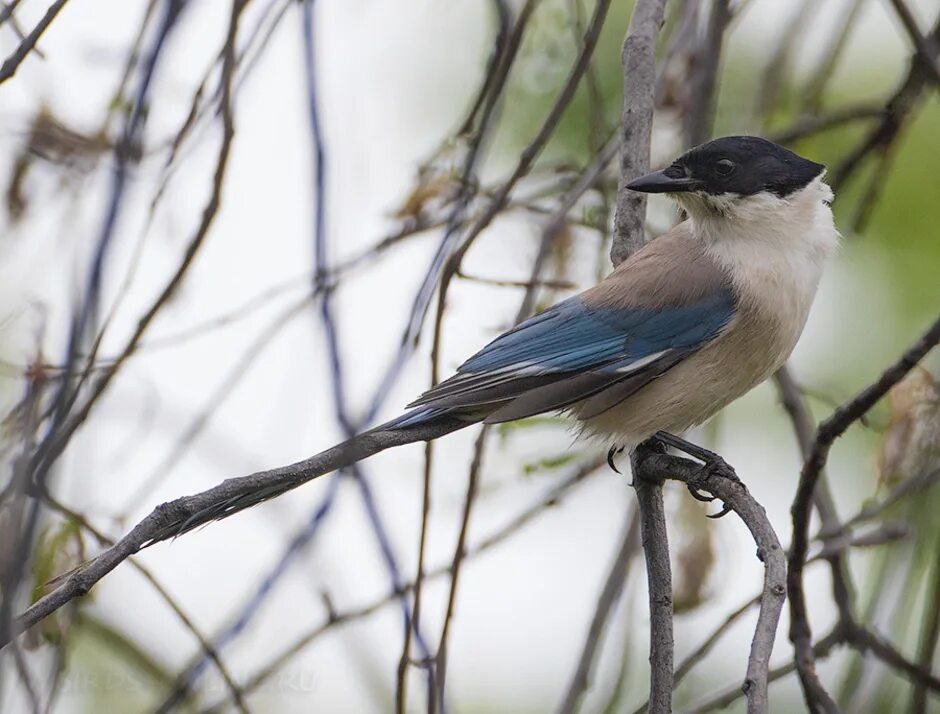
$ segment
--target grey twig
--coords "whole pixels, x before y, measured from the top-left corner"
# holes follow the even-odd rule
[[[692,707],[686,714],[703,714],[718,710],[724,710],[745,694],[740,687],[735,687]],[[833,631],[818,641],[813,648],[814,657],[821,659],[827,657],[835,647],[843,642],[842,636],[838,631]],[[797,667],[792,660],[787,663],[773,669],[768,674],[768,682],[776,681],[795,671]]]
[[[674,681],[674,687],[677,687],[680,681],[700,662],[704,659],[730,627],[752,608],[760,603],[760,594],[750,599],[727,616],[725,620],[711,633],[707,639],[692,652],[675,668]],[[634,710],[633,714],[644,714],[647,710],[650,702],[646,701]]]
[[[913,44],[920,62],[930,75],[935,83],[940,87],[940,66],[937,62],[938,48],[933,38],[922,34],[910,9],[903,0],[891,0],[891,3]]]
[[[31,32],[25,36],[15,51],[0,66],[0,84],[13,77],[22,62],[34,48],[39,39],[66,4],[67,0],[57,0],[50,7]]]
[[[0,647],[5,646],[12,637],[38,622],[72,600],[85,594],[100,580],[131,555],[152,544],[175,537],[214,520],[220,519],[293,489],[317,477],[345,467],[391,447],[437,438],[464,426],[465,422],[454,420],[403,430],[388,431],[376,429],[294,464],[227,480],[208,490],[159,505],[119,541],[92,560],[68,574],[54,590],[34,603],[17,619],[12,633],[4,632],[0,638]]]
[[[467,549],[464,560],[474,558],[503,542],[524,527],[539,515],[545,513],[560,501],[570,490],[606,465],[606,460],[601,458],[590,462],[579,468],[569,477],[548,491],[544,496],[471,548]],[[400,596],[399,592],[393,591],[363,607],[341,613],[330,612],[326,621],[301,635],[254,674],[247,678],[242,688],[243,692],[250,693],[270,678],[293,657],[334,627],[371,615]],[[423,577],[427,580],[433,580],[452,573],[453,562],[427,571]],[[404,591],[414,591],[417,585],[417,581],[404,586]],[[216,711],[219,706],[210,706],[209,710]]]
[[[866,134],[855,148],[833,169],[831,185],[837,196],[840,189],[854,174],[870,154],[883,152],[901,136],[903,130],[910,122],[911,117],[920,104],[927,87],[928,71],[920,60],[919,54],[915,53],[910,60],[910,68],[905,78],[891,97],[885,103],[881,121]],[[938,16],[928,38],[934,47],[940,39],[940,16]]]
[[[477,491],[487,435],[489,427],[484,426],[480,431],[474,446],[474,456],[469,471],[467,488],[460,529],[451,567],[451,579],[444,621],[437,653],[435,659],[437,668],[436,679],[436,698],[428,702],[428,710],[432,713],[439,710],[443,712],[447,668],[448,638],[453,617],[460,572],[466,553],[466,545],[470,516]]]
[[[139,319],[133,332],[118,357],[98,377],[89,387],[89,394],[80,407],[70,414],[63,414],[60,426],[51,431],[33,458],[32,468],[38,475],[47,472],[69,444],[71,437],[85,421],[118,372],[136,351],[150,325],[174,295],[191,268],[218,213],[222,200],[222,192],[235,132],[232,87],[235,50],[239,16],[244,8],[244,1],[233,2],[232,17],[226,39],[221,101],[223,135],[218,151],[210,196],[204,207],[200,221],[177,267],[157,297]],[[165,25],[169,27],[181,11],[180,0],[170,0]],[[109,215],[108,226],[112,226],[114,218]],[[73,398],[79,397],[77,387]],[[110,234],[111,228],[107,227],[105,233]],[[67,405],[71,406],[71,400],[66,400]]]
[[[650,169],[650,148],[656,83],[655,62],[656,40],[663,23],[665,0],[637,0],[623,46],[622,59],[624,74],[624,95],[620,127],[621,143],[620,165],[613,239],[610,256],[614,266],[618,265],[645,242],[644,226],[646,207],[646,194],[629,191],[625,184]]]
[[[786,562],[783,550],[762,506],[753,499],[741,483],[686,459],[662,454],[639,451],[637,456],[642,462],[643,475],[661,479],[677,479],[711,493],[720,499],[738,515],[749,529],[758,547],[758,557],[764,562],[765,576],[760,601],[760,611],[749,655],[746,679],[742,688],[748,699],[748,713],[769,712],[769,704],[767,691],[769,664],[780,614],[786,594]],[[669,711],[658,707],[651,693],[649,712]]]
[[[803,588],[803,572],[808,546],[809,514],[815,491],[833,444],[850,426],[867,412],[925,356],[940,340],[940,318],[900,358],[883,373],[879,379],[837,410],[819,426],[814,442],[805,461],[796,495],[792,507],[793,532],[787,580],[791,616],[790,637],[796,651],[796,662],[807,705],[811,712],[835,712],[839,710],[820,682],[816,673],[811,634]]]
[[[713,0],[709,16],[705,35],[694,53],[690,82],[689,102],[685,112],[685,126],[687,145],[693,146],[704,142],[712,132],[717,86],[724,34],[732,17],[729,0]]]
[[[447,292],[453,278],[460,269],[461,262],[475,240],[509,201],[510,194],[520,179],[531,171],[535,161],[556,129],[565,109],[569,106],[582,79],[588,68],[606,19],[611,0],[598,0],[583,36],[580,50],[558,95],[535,137],[522,152],[513,172],[493,196],[486,210],[472,225],[459,248],[452,254],[442,272],[432,348],[432,364],[433,378],[437,377],[444,312]],[[464,508],[464,519],[454,561],[454,572],[441,640],[435,660],[437,667],[437,697],[429,702],[429,711],[434,712],[438,704],[443,710],[447,651],[447,639],[451,614],[455,599],[456,580],[461,559],[467,521],[476,492],[476,480],[488,430],[484,429],[475,445],[470,480]],[[518,321],[527,317],[525,311],[530,303],[531,288],[524,298],[518,314]],[[559,232],[548,226],[543,237],[543,245],[550,243]],[[537,258],[532,273],[532,284],[538,280],[542,264]]]
[[[164,601],[177,616],[186,629],[190,631],[198,642],[206,658],[212,661],[229,690],[232,701],[239,710],[245,714],[248,710],[243,698],[243,694],[221,657],[219,651],[201,631],[181,606],[150,570],[136,559],[132,557],[129,562],[151,585]],[[91,524],[83,515],[72,510],[46,493],[44,499],[45,503],[88,532],[101,544],[111,546],[114,542],[106,535]]]
[[[632,469],[640,516],[642,544],[646,560],[651,629],[650,642],[650,690],[648,710],[651,714],[667,714],[673,710],[671,704],[674,676],[673,671],[674,661],[672,578],[662,490],[662,478],[657,480],[652,476],[653,470],[641,451],[645,448],[642,444],[631,456]]]
[[[610,615],[620,596],[630,571],[630,562],[638,550],[640,533],[639,522],[635,508],[627,513],[622,541],[602,589],[574,675],[559,709],[559,714],[574,714],[581,698],[588,688],[595,658]]]
[[[851,106],[834,110],[826,114],[807,114],[795,120],[788,128],[769,133],[768,138],[777,143],[784,144],[791,144],[797,141],[822,132],[837,128],[848,123],[881,117],[886,112],[881,104],[864,104],[857,106]]]
[[[766,65],[761,75],[757,94],[756,113],[765,124],[777,106],[780,99],[781,91],[786,84],[787,74],[792,68],[792,58],[799,48],[798,40],[806,35],[806,26],[814,16],[810,10],[816,0],[804,0],[798,3],[791,3],[790,14],[782,27],[773,50],[768,52]]]
[[[629,181],[649,170],[652,126],[656,92],[656,41],[663,24],[665,0],[637,0],[622,50],[624,90],[620,129],[620,161],[613,237],[610,255],[612,263],[617,266],[645,243],[646,195],[625,188]],[[651,622],[650,651],[651,672],[650,691],[650,711],[656,714],[671,711],[673,676],[672,585],[661,485],[641,474],[637,461],[631,453],[638,504],[643,548],[647,563]]]
[[[803,93],[803,104],[804,110],[811,114],[817,113],[822,103],[823,92],[835,73],[835,69],[843,55],[862,10],[867,4],[860,0],[848,0],[842,16],[832,34],[836,38],[830,44],[826,54],[819,63],[810,79],[806,83]]]

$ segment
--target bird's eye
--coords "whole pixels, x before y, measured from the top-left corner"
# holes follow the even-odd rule
[[[724,176],[730,175],[735,170],[735,163],[729,159],[721,159],[715,163],[715,170],[717,174]]]

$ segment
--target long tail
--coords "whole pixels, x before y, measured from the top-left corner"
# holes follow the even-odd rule
[[[274,498],[315,478],[343,468],[389,448],[415,442],[431,440],[465,427],[479,420],[475,417],[456,416],[449,410],[424,408],[414,410],[304,460],[286,466],[226,480],[217,486],[197,494],[180,498],[160,505],[122,540],[132,539],[132,547],[137,550],[192,530]]]

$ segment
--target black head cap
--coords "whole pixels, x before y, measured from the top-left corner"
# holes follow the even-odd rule
[[[702,191],[712,195],[725,194],[751,195],[764,191],[784,197],[806,186],[825,170],[823,165],[804,158],[783,147],[760,137],[744,136],[731,136],[717,139],[695,147],[680,157],[667,169],[640,178],[628,185],[630,189],[649,192],[675,192]]]

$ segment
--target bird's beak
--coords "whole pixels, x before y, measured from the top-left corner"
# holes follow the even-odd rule
[[[626,188],[634,191],[650,193],[673,193],[695,191],[698,187],[698,183],[692,179],[684,176],[675,178],[667,176],[663,171],[656,171],[640,177],[627,184]]]

